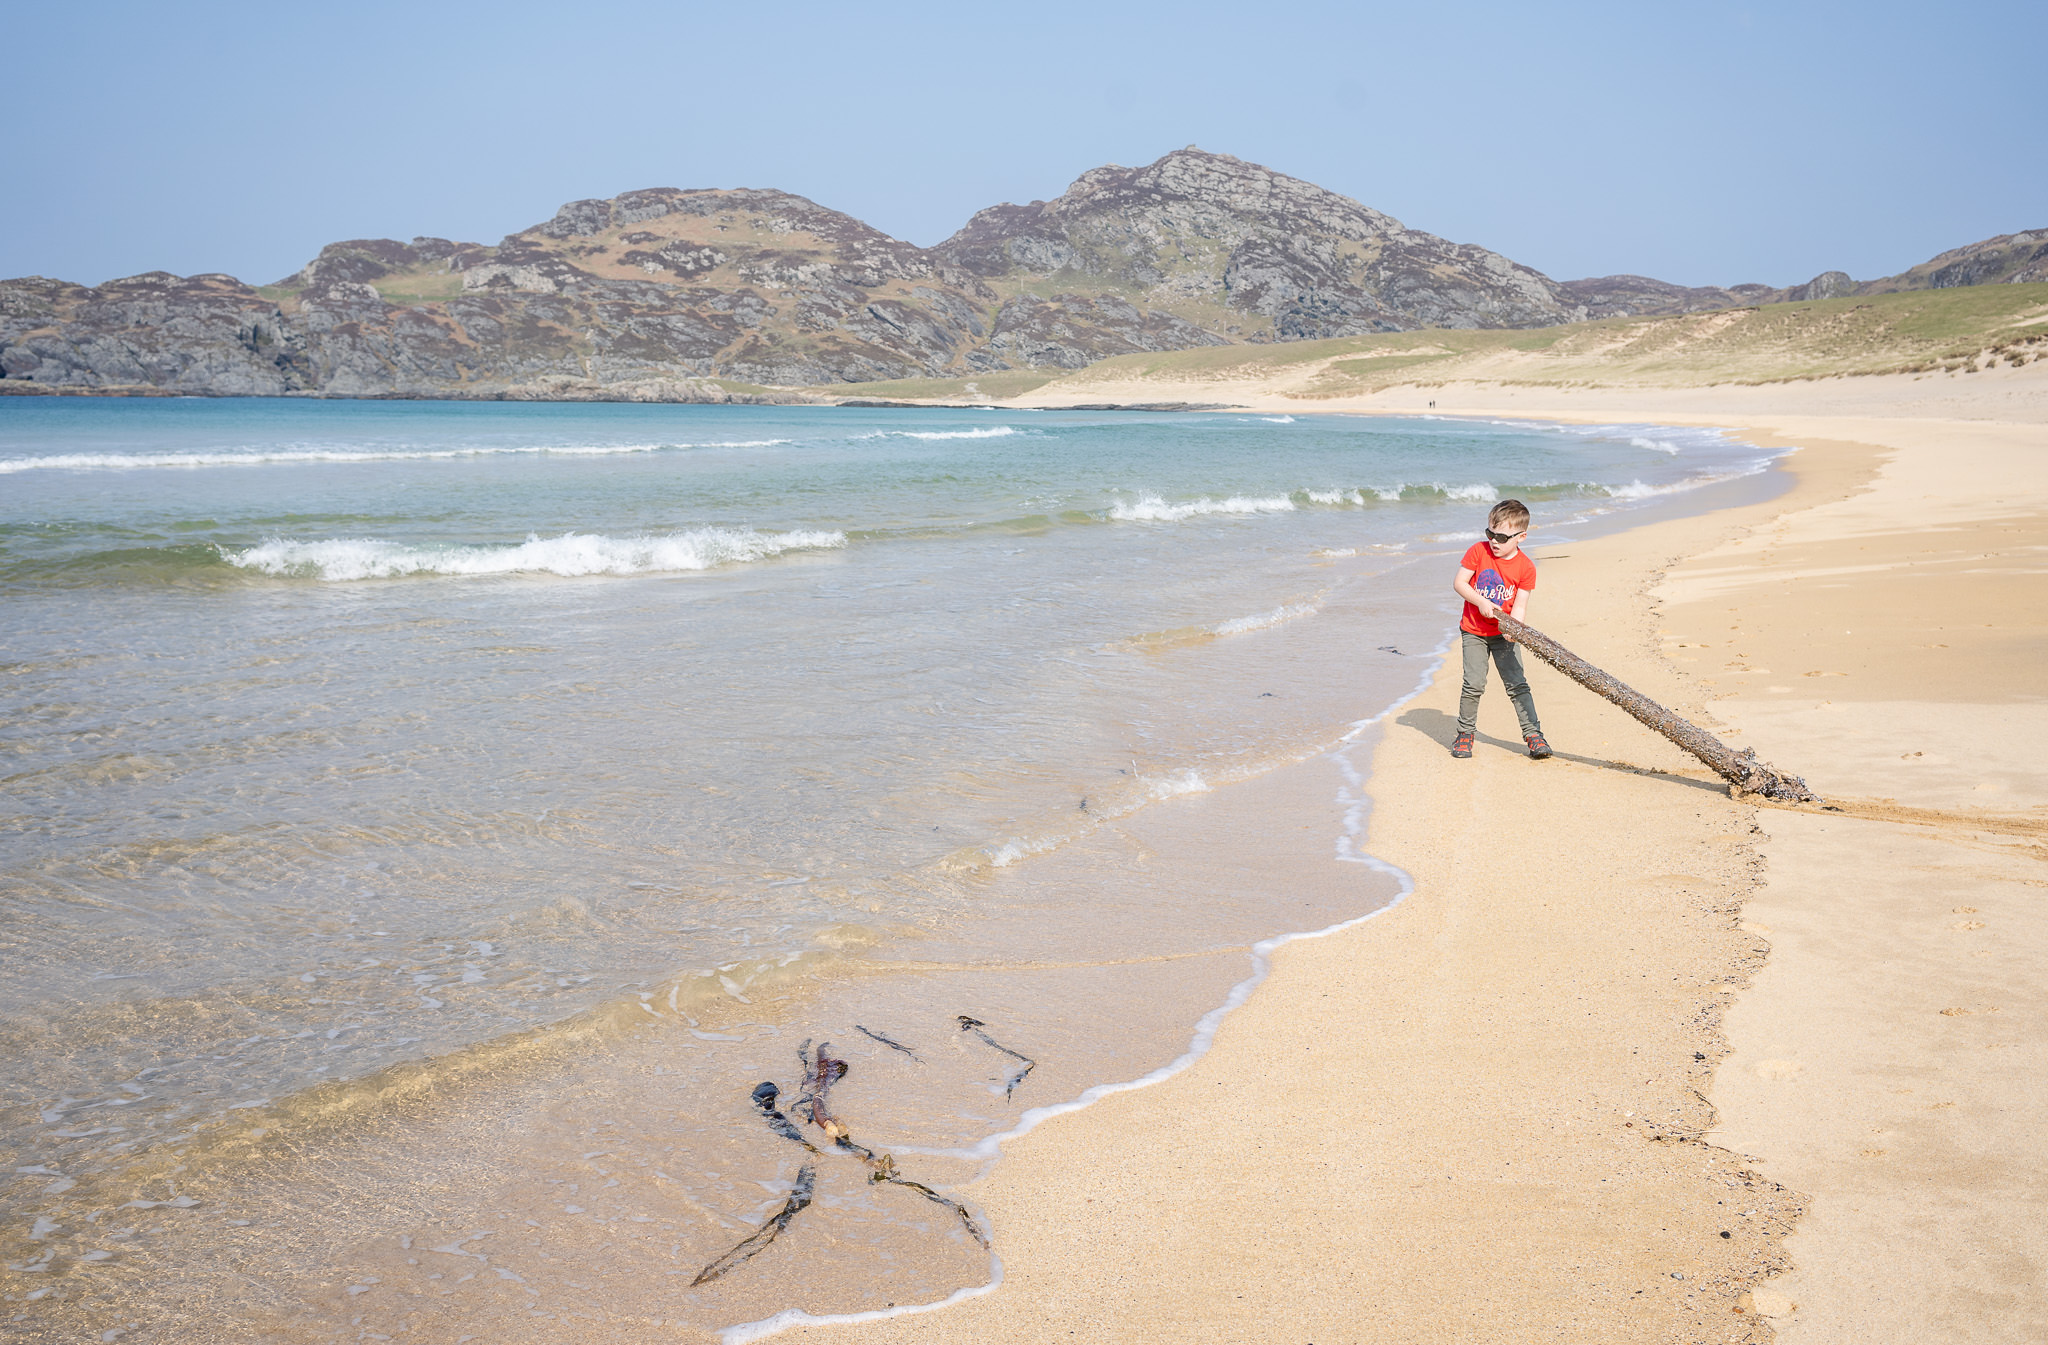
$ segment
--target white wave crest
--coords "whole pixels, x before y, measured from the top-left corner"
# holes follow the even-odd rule
[[[1064,838],[1048,836],[1032,839],[1012,839],[993,849],[987,851],[989,866],[995,868],[1005,868],[1031,855],[1047,852],[1057,847]]]
[[[1321,602],[1312,601],[1285,605],[1264,613],[1238,618],[1220,623],[1212,628],[1216,635],[1227,636],[1265,629],[1302,617],[1312,615],[1320,610]]]
[[[1176,522],[1193,517],[1208,515],[1248,515],[1261,513],[1293,511],[1296,507],[1290,496],[1252,497],[1233,496],[1219,501],[1206,497],[1184,504],[1168,504],[1158,495],[1146,494],[1133,503],[1118,502],[1110,509],[1109,518],[1119,521]]]
[[[1190,768],[1173,775],[1150,779],[1144,782],[1147,794],[1154,800],[1163,800],[1188,794],[1207,792],[1212,787],[1197,770]]]
[[[1634,436],[1629,441],[1631,446],[1675,456],[1680,450],[1680,445],[1655,440],[1640,436]]]
[[[1338,505],[1364,505],[1370,499],[1386,502],[1400,502],[1411,489],[1423,495],[1436,494],[1452,500],[1465,501],[1491,501],[1497,497],[1496,487],[1486,484],[1447,485],[1441,482],[1403,483],[1389,487],[1373,486],[1350,490],[1308,490],[1303,493],[1312,503]]]
[[[1680,493],[1758,473],[1766,469],[1766,464],[1752,466],[1747,469],[1715,474],[1703,474],[1660,485],[1648,483],[1638,480],[1626,484],[1602,487],[1608,497],[1620,500],[1637,500]]]
[[[877,431],[853,437],[860,440],[884,438],[906,438],[924,440],[984,439],[1012,436],[1023,432],[1012,426],[992,426],[954,431],[913,431],[895,430]]]
[[[1290,415],[1283,414],[1278,416],[1269,416],[1258,418],[1269,423],[1282,424],[1287,424],[1296,423],[1296,419]]]
[[[657,443],[622,445],[570,445],[486,446],[445,449],[373,449],[299,448],[241,451],[200,451],[165,453],[138,453],[62,454],[0,460],[0,475],[37,470],[129,470],[159,468],[198,468],[276,464],[345,464],[413,460],[447,460],[512,455],[566,456],[603,456],[697,449],[767,447],[791,443],[787,438],[766,440],[705,443]]]
[[[762,533],[749,529],[707,528],[663,536],[613,537],[597,534],[568,534],[553,538],[532,537],[517,545],[424,547],[371,539],[332,539],[309,542],[273,539],[239,552],[223,550],[223,557],[236,566],[275,575],[347,581],[427,574],[467,576],[542,573],[569,576],[695,571],[765,559],[790,551],[839,548],[847,543],[843,531]]]

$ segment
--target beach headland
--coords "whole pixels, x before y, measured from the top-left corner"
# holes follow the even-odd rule
[[[1527,761],[1498,694],[1481,709],[1481,751],[1468,763],[1448,758],[1458,681],[1450,668],[1349,749],[1217,794],[1152,825],[1183,828],[1188,882],[1219,856],[1275,885],[1343,883],[1331,842],[1364,820],[1356,848],[1408,872],[1413,894],[1370,921],[1275,951],[1270,978],[1218,1029],[1213,1050],[1159,1086],[1115,1094],[1018,1138],[972,1194],[995,1224],[1001,1289],[944,1311],[853,1325],[797,1326],[785,1339],[958,1341],[1085,1339],[1298,1341],[2019,1339],[2048,1331],[2038,1104],[2048,1053],[2048,924],[2035,901],[2048,822],[2048,714],[2036,674],[2048,635],[2029,588],[2048,546],[2048,379],[2038,365],[1947,376],[1903,375],[1713,388],[1409,387],[1315,405],[1315,409],[1711,424],[1791,447],[1792,489],[1776,498],[1560,546],[1539,545],[1535,624],[1640,689],[1811,782],[1839,813],[1734,801],[1700,765],[1541,666],[1532,675],[1556,760]],[[1216,400],[1302,411],[1269,388],[1155,380],[1070,390],[1079,398]]]

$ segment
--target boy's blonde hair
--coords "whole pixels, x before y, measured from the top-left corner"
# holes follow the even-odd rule
[[[1515,530],[1525,529],[1530,519],[1530,512],[1526,505],[1515,499],[1504,499],[1495,504],[1490,511],[1487,522],[1489,528],[1498,531],[1508,531],[1502,524],[1511,524]]]

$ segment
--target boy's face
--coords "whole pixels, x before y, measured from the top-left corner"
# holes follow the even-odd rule
[[[1527,532],[1527,520],[1519,521],[1503,521],[1497,526],[1490,522],[1486,530],[1486,540],[1490,551],[1496,558],[1503,559],[1513,556]]]

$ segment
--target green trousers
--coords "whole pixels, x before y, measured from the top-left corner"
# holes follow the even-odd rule
[[[1514,708],[1524,737],[1542,732],[1517,646],[1504,636],[1487,637],[1461,630],[1463,681],[1458,728],[1461,733],[1475,732],[1478,704],[1488,682],[1488,655],[1498,667],[1505,690]]]

